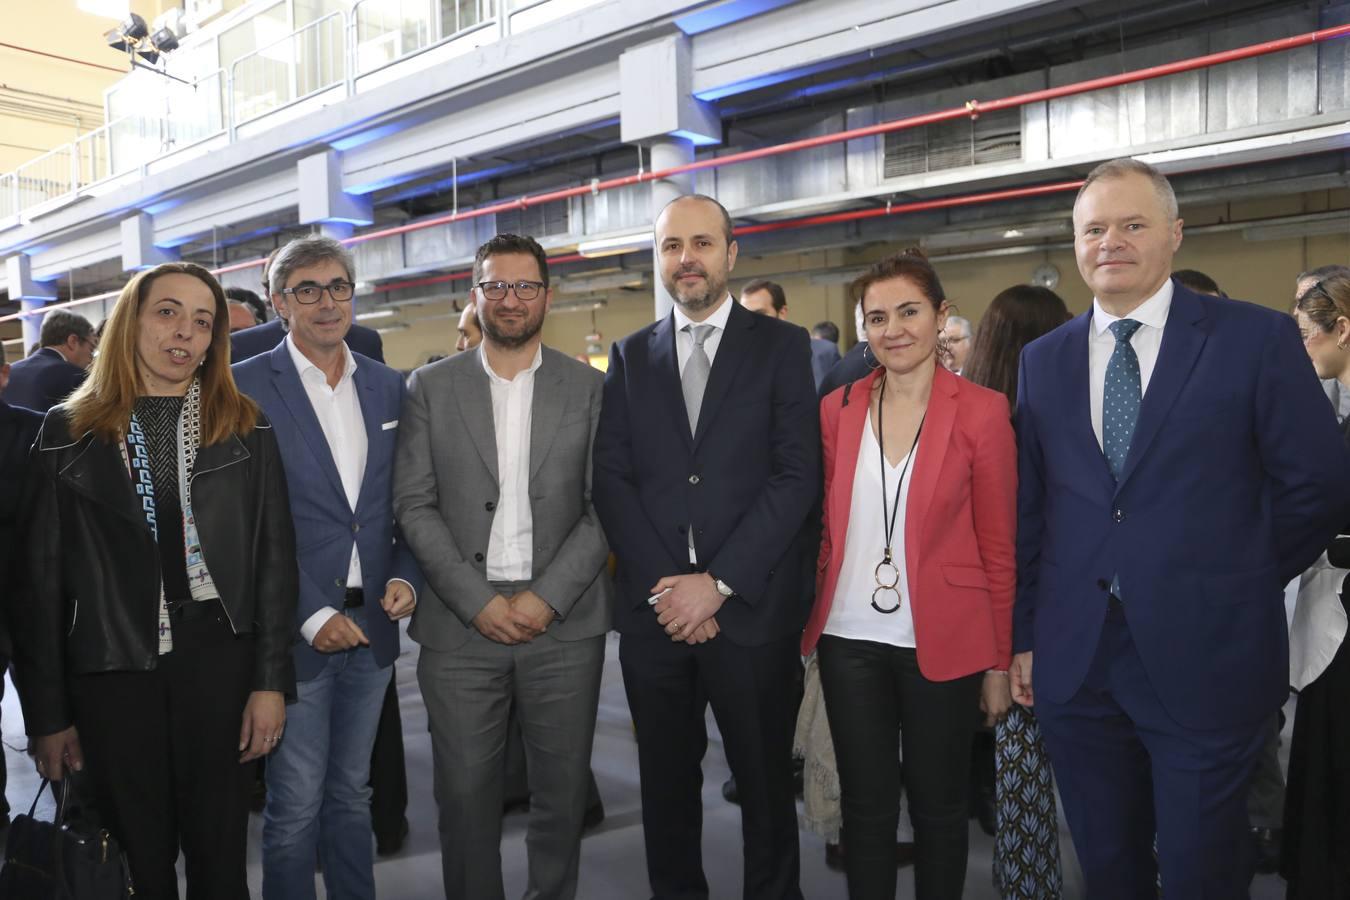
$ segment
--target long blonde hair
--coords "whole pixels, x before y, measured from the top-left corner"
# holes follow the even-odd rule
[[[197,375],[201,378],[201,440],[203,445],[219,443],[232,434],[247,435],[257,422],[258,406],[236,388],[230,368],[229,318],[226,297],[218,281],[207,269],[189,262],[164,263],[138,274],[124,287],[107,321],[90,375],[66,403],[72,437],[91,432],[107,442],[119,441],[128,429],[135,399],[144,391],[136,356],[139,313],[154,280],[167,274],[184,274],[198,279],[209,288],[216,302],[211,341]]]

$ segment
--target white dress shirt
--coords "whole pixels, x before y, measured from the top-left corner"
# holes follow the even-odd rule
[[[892,561],[898,573],[897,589],[901,598],[899,611],[889,614],[878,613],[870,604],[877,586],[876,568],[884,556],[885,540],[880,449],[868,414],[862,433],[859,454],[852,487],[851,504],[839,578],[823,633],[849,639],[880,642],[904,648],[914,648],[916,644],[911,599],[908,588],[905,546],[906,507],[914,466],[908,455],[894,467],[887,460],[885,505],[896,518],[892,544]],[[877,604],[887,609],[895,603],[895,593],[884,591],[877,595]],[[891,506],[895,501],[895,484],[904,472],[900,491],[898,512]]]
[[[350,350],[343,343],[344,369],[336,387],[329,387],[326,373],[301,353],[288,333],[285,339],[286,346],[325,438],[337,470],[350,507],[355,510],[364,476],[368,447],[368,439],[354,379],[357,364]],[[339,610],[325,606],[310,616],[301,626],[301,634],[310,645],[323,626]],[[347,588],[363,587],[359,555],[354,542],[346,580]]]
[[[1173,295],[1173,283],[1169,277],[1159,290],[1125,318],[1142,323],[1129,340],[1139,362],[1142,398],[1147,391],[1153,370],[1156,364]],[[1108,314],[1094,297],[1093,306],[1093,317],[1089,333],[1090,405],[1091,423],[1100,448],[1103,444],[1103,400],[1107,365],[1115,348],[1116,340],[1109,326],[1121,318]]]
[[[713,326],[713,330],[704,340],[703,347],[711,369],[722,336],[726,328],[734,301],[729,292],[719,306],[709,317],[700,322],[696,322],[687,316],[679,305],[675,305],[673,309],[678,369],[681,377],[693,352],[694,344],[692,330],[686,330],[686,326],[703,324]],[[691,524],[688,530],[689,560],[691,564],[697,565],[697,558],[694,543],[694,529]]]
[[[508,381],[493,371],[485,353],[484,345],[480,343],[478,353],[490,387],[496,444],[499,494],[492,522],[486,557],[486,575],[489,582],[529,582],[533,577],[532,555],[533,527],[529,490],[533,392],[536,373],[542,362],[542,347],[538,348],[530,366]]]
[[[707,318],[701,322],[696,322],[687,316],[679,305],[675,305],[673,309],[677,357],[679,373],[683,376],[686,365],[693,352],[694,343],[692,333],[684,329],[686,325],[713,325],[713,330],[704,341],[703,348],[711,366],[714,362],[721,338],[726,328],[734,301],[728,293],[718,308]]]

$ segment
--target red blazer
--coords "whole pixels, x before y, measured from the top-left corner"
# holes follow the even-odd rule
[[[993,668],[1007,669],[1011,661],[1011,624],[1015,587],[1015,542],[1017,477],[1015,440],[1005,395],[973,384],[939,366],[936,372],[906,507],[905,557],[920,672],[931,681],[944,681]],[[854,383],[844,406],[845,386],[824,397],[820,411],[825,473],[823,532],[818,562],[816,600],[803,635],[802,653],[813,650],[826,624],[842,566],[859,447],[873,385],[883,369]],[[879,521],[857,524],[877,536],[878,558],[884,542]]]

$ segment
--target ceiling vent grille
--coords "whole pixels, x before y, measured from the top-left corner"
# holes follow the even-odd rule
[[[892,178],[996,162],[1021,160],[1022,156],[1022,116],[1019,108],[983,114],[973,120],[963,119],[889,133],[885,136],[883,177]]]
[[[507,210],[496,213],[496,229],[498,233],[508,233],[538,238],[546,236],[567,235],[570,231],[570,204],[568,200],[559,200],[520,209]]]

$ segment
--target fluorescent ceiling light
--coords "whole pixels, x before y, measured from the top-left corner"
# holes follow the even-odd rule
[[[653,239],[652,230],[641,231],[579,242],[576,251],[581,255],[588,258],[600,257],[636,251],[650,246]]]
[[[354,318],[358,321],[365,321],[375,319],[387,318],[395,316],[397,312],[391,309],[377,309],[366,312],[357,314]]]

